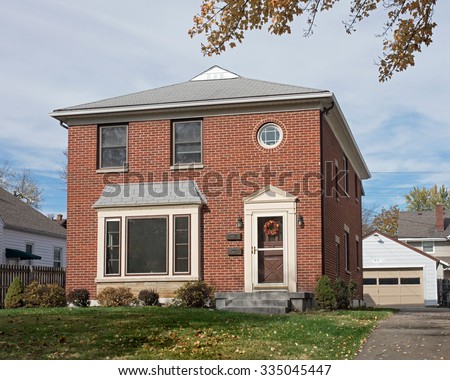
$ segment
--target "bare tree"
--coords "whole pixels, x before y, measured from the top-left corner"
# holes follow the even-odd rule
[[[36,180],[32,176],[31,170],[25,169],[18,171],[12,168],[6,160],[0,170],[0,186],[11,193],[16,197],[35,208],[39,208],[42,201],[42,197],[43,189],[39,187]]]
[[[67,148],[62,152],[65,157],[65,163],[63,168],[61,169],[59,174],[61,179],[63,179],[67,184],[68,174],[68,150]]]

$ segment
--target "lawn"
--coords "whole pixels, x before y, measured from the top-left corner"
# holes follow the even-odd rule
[[[390,311],[353,310],[349,311],[296,313],[280,316],[250,315],[209,310],[151,307],[93,308],[28,309],[0,310],[0,359],[213,359],[351,359],[378,321],[390,315]]]

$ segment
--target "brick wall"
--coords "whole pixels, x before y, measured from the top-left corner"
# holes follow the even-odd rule
[[[333,178],[335,174],[335,161],[337,161],[339,171],[343,170],[343,159],[344,153],[329,125],[324,120],[324,131],[323,135],[324,149],[324,160],[327,168],[333,168],[333,172],[326,175],[326,189],[324,200],[324,226],[326,233],[324,237],[324,271],[333,281],[337,275],[337,253],[335,236],[338,236],[340,241],[339,258],[339,276],[347,283],[351,278],[360,284],[357,295],[362,296],[362,233],[361,210],[361,183],[355,176],[355,172],[350,162],[348,160],[348,195],[342,194],[336,197],[335,182]],[[349,228],[349,248],[350,264],[348,271],[345,267],[344,244],[344,224]],[[359,248],[357,253],[355,235],[359,236]],[[343,187],[343,178],[339,182]],[[355,179],[359,183],[355,187]],[[357,267],[357,259],[359,263],[359,267]]]
[[[128,140],[129,174],[97,174],[97,126],[70,126],[69,131],[68,229],[67,242],[67,288],[87,287],[95,298],[96,286],[95,282],[97,263],[97,213],[91,206],[99,197],[106,181],[137,182],[141,179],[152,182],[182,179],[194,179],[207,197],[208,203],[202,212],[203,233],[201,238],[202,252],[202,270],[205,280],[222,291],[239,291],[244,289],[244,256],[233,257],[227,256],[227,247],[236,246],[243,247],[243,242],[228,242],[225,238],[226,232],[237,232],[236,221],[238,216],[243,217],[243,198],[266,185],[271,184],[298,196],[297,212],[304,217],[304,227],[297,227],[298,242],[298,290],[313,291],[318,276],[322,274],[321,205],[320,187],[320,113],[317,109],[308,111],[208,117],[203,120],[204,169],[170,171],[171,120],[135,122],[129,123]],[[352,196],[337,203],[335,199],[327,200],[325,209],[327,234],[326,247],[326,273],[330,270],[333,249],[329,247],[336,234],[342,236],[344,220],[351,219],[349,223],[352,235],[358,230],[360,235],[360,218],[356,214],[360,206]],[[267,150],[260,147],[256,140],[256,132],[261,125],[269,121],[275,122],[283,128],[283,142],[275,149]],[[327,156],[340,156],[339,148],[330,131],[324,135]]]

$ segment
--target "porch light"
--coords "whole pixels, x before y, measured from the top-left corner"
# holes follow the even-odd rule
[[[303,227],[304,225],[304,220],[302,215],[299,215],[297,219],[298,226]]]
[[[237,228],[242,228],[243,226],[243,222],[242,217],[238,217],[236,221],[236,224]]]

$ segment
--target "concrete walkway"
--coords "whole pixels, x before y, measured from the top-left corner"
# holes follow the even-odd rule
[[[390,318],[380,322],[378,327],[374,330],[358,354],[354,359],[359,360],[450,360],[450,309],[440,308],[419,308],[415,309],[402,309]]]

